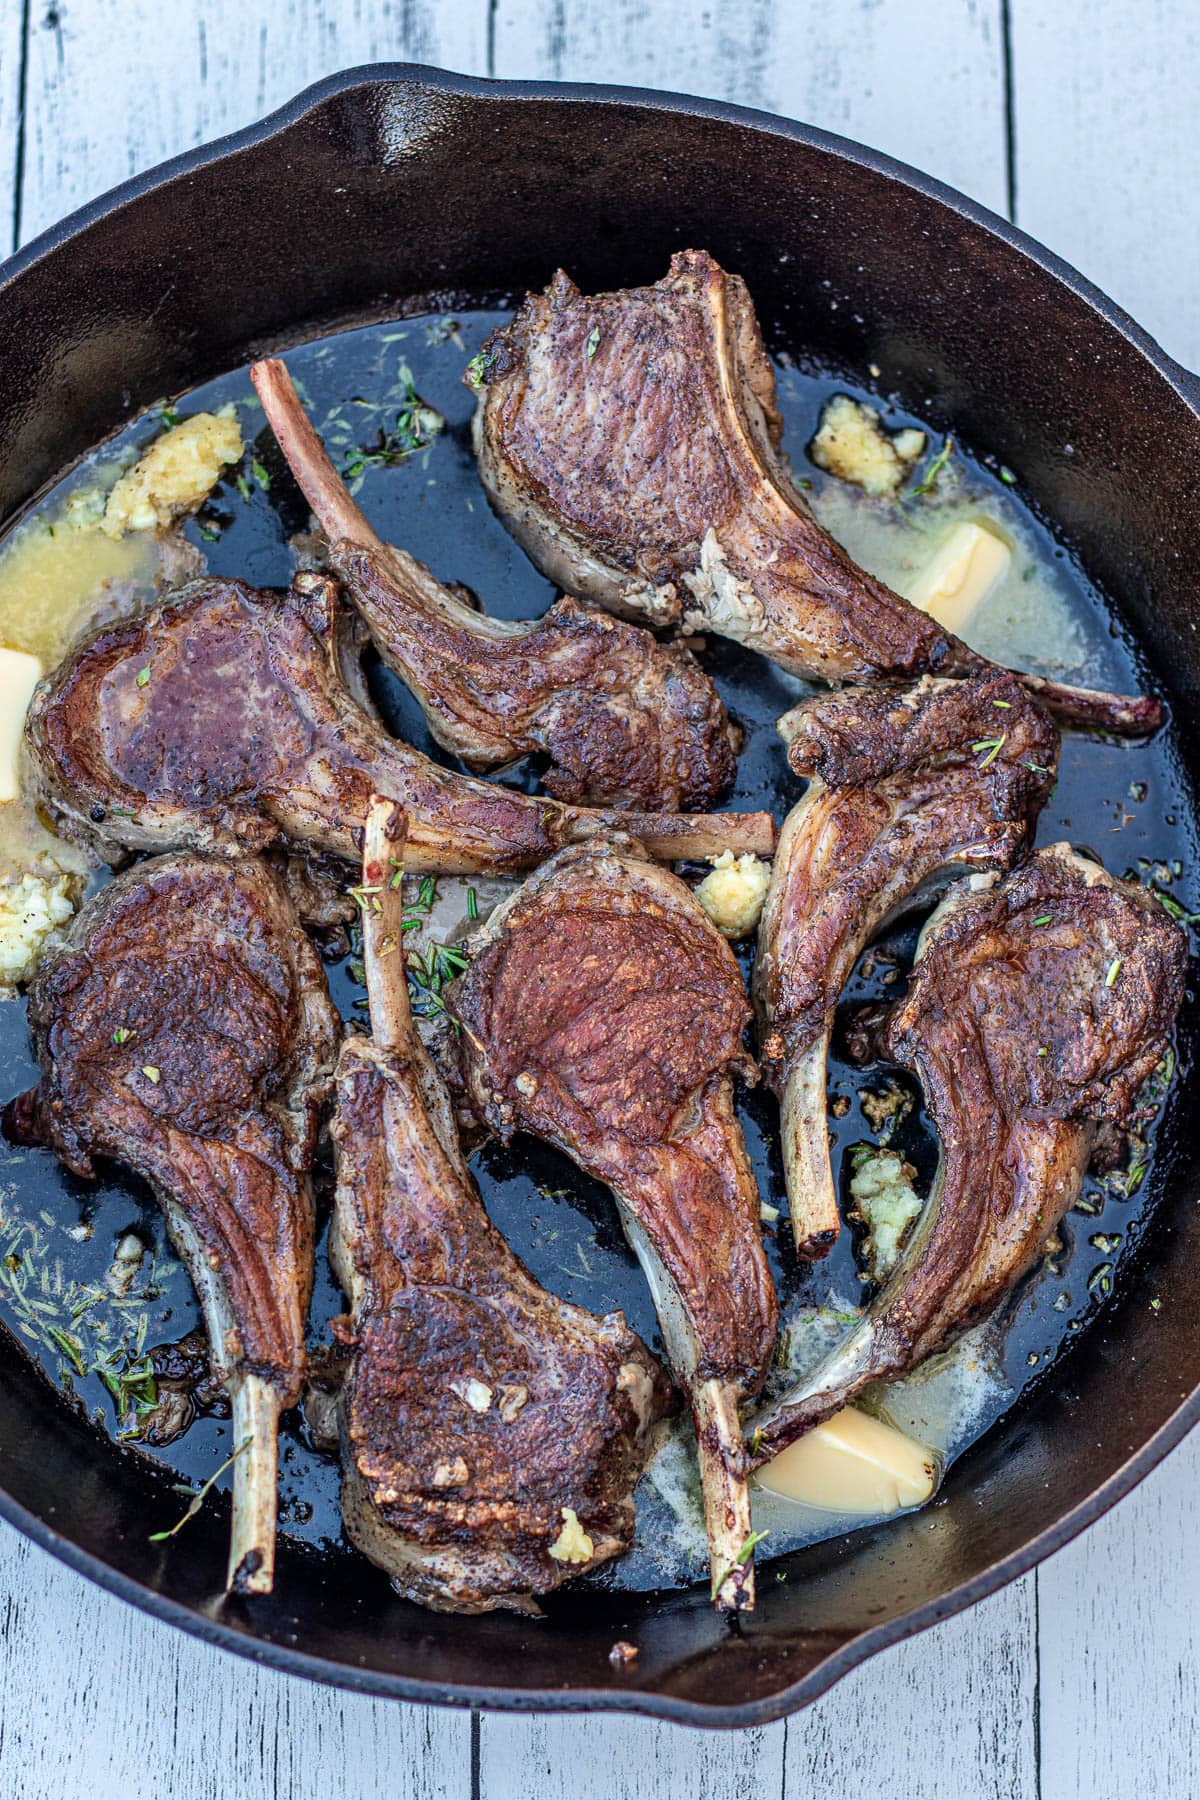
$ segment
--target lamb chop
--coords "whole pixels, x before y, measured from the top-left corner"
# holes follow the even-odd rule
[[[372,793],[382,791],[407,807],[410,820],[409,868],[422,872],[467,873],[519,869],[618,821],[640,831],[651,852],[668,857],[705,856],[729,847],[770,850],[775,829],[769,815],[659,815],[592,812],[525,795],[448,771],[387,734],[359,703],[344,676],[336,582],[305,572],[285,596],[262,593],[234,580],[208,579],[191,584],[145,615],[102,628],[37,689],[25,728],[40,797],[70,832],[97,845],[106,856],[121,849],[214,848],[231,855],[257,851],[279,839],[358,862],[362,819]]]
[[[541,784],[563,801],[669,810],[707,807],[732,784],[738,736],[711,681],[682,644],[661,645],[652,633],[561,597],[540,620],[510,623],[478,612],[461,590],[442,585],[415,557],[380,540],[338,476],[281,360],[272,358],[254,364],[249,373],[282,451],[330,544],[329,560],[366,623],[382,660],[417,697],[436,742],[477,770],[496,768],[533,752],[551,759]]]
[[[505,1138],[522,1129],[555,1144],[615,1192],[625,1228],[650,1283],[671,1368],[688,1396],[695,1422],[715,1601],[726,1610],[753,1606],[751,1517],[738,1404],[759,1390],[774,1348],[778,1308],[761,1240],[760,1201],[733,1104],[733,1072],[752,1073],[741,1042],[750,1011],[733,954],[679,879],[647,862],[640,844],[616,837],[560,852],[495,911],[468,943],[472,961],[451,992],[471,1105],[479,1119]]]
[[[1033,1264],[1066,1211],[1075,1203],[1101,1123],[1125,1119],[1141,1085],[1161,1060],[1182,998],[1188,959],[1186,936],[1143,887],[1115,879],[1062,843],[1039,852],[1014,874],[974,876],[953,888],[926,926],[907,996],[888,1015],[880,1041],[883,1054],[919,1075],[943,1152],[933,1192],[889,1282],[843,1343],[755,1423],[755,1460],[760,1463],[839,1410],[873,1381],[903,1375],[984,1316]]]
[[[808,699],[779,721],[793,769],[811,784],[784,824],[760,925],[755,990],[764,1071],[780,1098],[784,1161],[796,1249],[802,1258],[824,1257],[838,1238],[839,1222],[826,1123],[827,1056],[837,1002],[860,954],[888,918],[918,901],[931,885],[956,868],[1007,868],[1024,853],[1054,779],[1058,757],[1058,732],[1013,675],[996,673],[955,682],[924,676],[913,686],[849,689]]]
[[[213,1372],[230,1394],[235,1454],[229,1587],[245,1593],[269,1593],[274,1577],[278,1415],[298,1400],[305,1366],[304,1330],[313,1277],[313,1205],[309,1177],[321,1104],[329,1088],[341,1030],[319,959],[297,924],[278,878],[256,859],[238,864],[181,854],[141,863],[103,889],[77,916],[62,946],[47,952],[30,991],[29,1016],[43,1072],[38,1086],[9,1105],[3,1124],[16,1141],[48,1144],[77,1176],[91,1177],[96,1156],[116,1159],[151,1183],[203,1307]]]
[[[667,276],[652,286],[587,297],[559,270],[543,295],[529,295],[511,324],[493,333],[467,377],[484,390],[474,425],[481,475],[494,507],[542,571],[569,591],[627,616],[715,632],[752,647],[796,674],[828,682],[932,673],[961,676],[994,666],[855,563],[818,523],[794,485],[779,449],[782,433],[772,370],[747,288],[702,251],[675,254]],[[1149,732],[1162,721],[1159,702],[1076,690],[1040,677],[1021,678],[1064,723],[1134,734]]]
[[[375,799],[367,816],[363,872],[363,945],[374,1037],[347,1038],[338,1068],[338,1109],[333,1131],[339,1172],[330,1258],[352,1305],[343,1333],[356,1347],[341,1401],[344,1515],[352,1541],[387,1571],[402,1594],[440,1611],[538,1610],[534,1597],[628,1549],[635,1519],[631,1492],[647,1460],[670,1390],[658,1364],[618,1312],[600,1319],[541,1290],[489,1221],[462,1157],[448,1093],[415,1034],[405,982],[400,892],[402,817],[390,801]]]

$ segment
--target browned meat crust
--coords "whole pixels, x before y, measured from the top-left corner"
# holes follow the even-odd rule
[[[296,923],[281,886],[263,865],[178,856],[145,862],[103,889],[79,914],[63,946],[48,953],[30,991],[29,1016],[43,1072],[38,1087],[13,1105],[4,1123],[10,1134],[50,1144],[75,1174],[92,1176],[95,1157],[111,1157],[137,1172],[153,1186],[204,1308],[214,1371],[230,1391],[237,1444],[251,1434],[255,1445],[237,1466],[231,1582],[261,1592],[271,1586],[277,1412],[298,1400],[305,1364],[304,1331],[313,1274],[313,1216],[309,1176],[320,1105],[328,1089],[341,1028],[317,956]]]
[[[454,990],[469,1091],[477,1114],[504,1137],[525,1129],[558,1145],[616,1193],[632,1240],[650,1276],[669,1357],[696,1416],[715,1584],[727,1606],[751,1604],[749,1566],[729,1571],[750,1530],[736,1404],[760,1387],[774,1347],[778,1308],[761,1241],[758,1193],[732,1103],[732,1074],[749,1070],[741,1043],[749,1012],[736,960],[681,882],[645,861],[639,846],[625,839],[564,851],[532,876],[471,940],[472,962]]]
[[[559,799],[575,803],[681,811],[708,806],[731,785],[736,771],[733,727],[715,688],[685,646],[660,644],[651,633],[562,596],[539,621],[519,626],[484,618],[439,587],[423,566],[387,547],[365,548],[338,541],[329,557],[367,621],[382,659],[418,695],[435,739],[475,768],[490,769],[535,751],[551,758],[541,783]]]
[[[533,752],[551,759],[542,785],[564,802],[667,810],[704,808],[730,786],[735,773],[736,735],[715,687],[683,645],[662,645],[648,632],[561,597],[540,620],[517,623],[493,619],[476,611],[459,590],[444,586],[415,557],[381,542],[337,475],[282,362],[269,358],[253,366],[250,374],[284,455],[330,542],[330,561],[371,632],[381,658],[418,698],[436,741],[479,771],[500,766]]]
[[[706,855],[726,845],[769,849],[775,832],[768,815],[603,814],[533,798],[441,769],[409,746],[387,736],[355,701],[341,676],[336,583],[302,573],[287,596],[264,594],[231,579],[198,581],[142,617],[101,630],[40,686],[30,710],[25,733],[42,799],[72,832],[101,846],[158,849],[192,846],[237,853],[260,849],[279,838],[357,862],[363,817],[372,792],[383,791],[406,805],[411,821],[409,865],[414,871],[461,873],[523,868],[616,819],[633,821],[656,852],[669,856]]]
[[[674,255],[668,275],[652,286],[585,297],[560,270],[543,294],[529,296],[510,325],[494,333],[485,347],[476,440],[482,478],[496,510],[543,571],[568,590],[619,612],[711,630],[748,645],[796,673],[831,682],[932,672],[959,676],[988,667],[983,658],[854,563],[812,516],[778,454],[781,432],[772,372],[746,286],[702,251]],[[1067,722],[1144,734],[1162,721],[1156,701],[1092,694],[1029,676],[1026,683]]]
[[[860,953],[886,920],[954,868],[1008,868],[1026,849],[1057,769],[1059,735],[1014,676],[998,673],[953,683],[926,677],[912,687],[856,688],[807,700],[779,721],[795,771],[811,777],[809,788],[784,824],[760,927],[754,987],[764,1070],[781,1099],[784,1161],[796,1249],[806,1258],[827,1255],[840,1230],[826,1126],[826,1057],[837,1001]]]
[[[338,1170],[333,1261],[353,1306],[347,1333],[356,1348],[342,1402],[345,1517],[354,1542],[389,1571],[401,1592],[439,1610],[531,1609],[534,1597],[629,1547],[634,1521],[632,1489],[642,1471],[670,1391],[658,1365],[618,1312],[599,1319],[542,1291],[488,1220],[454,1134],[449,1098],[414,1030],[404,982],[399,894],[391,884],[399,862],[396,814],[390,803],[376,801],[368,818],[362,887],[370,899],[363,930],[375,1039],[351,1038],[342,1046],[334,1136]],[[592,1543],[571,1562],[552,1555],[568,1508]]]
[[[1145,889],[1113,878],[1063,845],[1054,845],[1008,877],[983,876],[955,888],[928,924],[907,997],[890,1014],[883,1035],[883,1053],[918,1074],[943,1148],[938,1178],[916,1231],[885,1289],[842,1345],[756,1424],[756,1460],[762,1462],[846,1404],[872,1381],[905,1373],[984,1316],[1029,1268],[1078,1193],[1099,1122],[1121,1120],[1161,1058],[1182,999],[1188,956],[1186,937]]]

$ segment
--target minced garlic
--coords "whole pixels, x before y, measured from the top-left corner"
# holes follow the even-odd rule
[[[909,427],[889,436],[877,411],[847,395],[835,395],[826,405],[809,451],[814,463],[841,480],[857,485],[875,498],[894,494],[925,450],[926,434]]]
[[[741,938],[756,929],[770,881],[770,866],[751,853],[735,857],[732,851],[727,850],[712,859],[712,872],[701,881],[695,891],[697,900],[714,925],[728,938]]]
[[[563,1524],[558,1536],[549,1549],[549,1555],[556,1560],[567,1563],[580,1564],[590,1561],[594,1554],[594,1543],[582,1526],[573,1507],[563,1507],[561,1511]]]
[[[915,1170],[895,1152],[882,1150],[860,1157],[850,1183],[850,1192],[858,1211],[871,1232],[865,1245],[868,1270],[873,1280],[883,1280],[890,1274],[898,1259],[902,1241],[924,1204],[912,1185]]]
[[[461,1400],[475,1412],[484,1413],[488,1411],[492,1402],[493,1392],[490,1386],[474,1377],[459,1381],[452,1381],[449,1386]]]
[[[10,880],[0,881],[0,991],[31,978],[46,946],[73,917],[81,897],[83,883],[80,876],[61,872],[49,875],[26,873]]]
[[[200,412],[170,428],[152,444],[135,465],[117,480],[107,500],[100,528],[111,538],[119,538],[129,531],[146,531],[166,527],[179,515],[195,508],[207,497],[226,465],[238,461],[243,453],[243,440],[237,418],[226,414]]]

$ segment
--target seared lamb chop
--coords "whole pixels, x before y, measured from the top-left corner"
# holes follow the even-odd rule
[[[280,883],[264,865],[181,855],[144,862],[103,889],[78,915],[63,945],[47,953],[30,991],[29,1014],[43,1072],[37,1087],[11,1104],[3,1122],[11,1138],[50,1145],[74,1174],[92,1176],[97,1155],[120,1161],[151,1183],[203,1307],[213,1373],[231,1396],[235,1461],[229,1586],[242,1592],[269,1592],[273,1582],[278,1415],[299,1398],[305,1363],[304,1330],[313,1277],[313,1207],[309,1176],[320,1106],[330,1085],[341,1028],[316,954],[297,924]]]
[[[615,1191],[627,1233],[648,1277],[672,1369],[688,1396],[695,1421],[715,1598],[726,1609],[753,1605],[751,1517],[737,1404],[760,1388],[774,1348],[778,1308],[762,1245],[759,1196],[733,1106],[732,1072],[751,1072],[741,1044],[749,1010],[734,955],[678,879],[647,862],[639,844],[616,838],[560,852],[496,910],[469,942],[472,961],[452,991],[472,1108],[505,1139],[522,1129],[552,1142]]]
[[[933,1192],[889,1282],[843,1343],[755,1423],[755,1461],[763,1462],[852,1400],[869,1382],[906,1373],[986,1315],[1036,1260],[1047,1239],[1077,1198],[1100,1125],[1125,1118],[1141,1085],[1160,1061],[1182,998],[1189,953],[1184,933],[1142,887],[1118,881],[1061,843],[1040,852],[1014,874],[976,876],[954,888],[926,925],[908,994],[889,1014],[880,1040],[883,1054],[918,1073],[943,1150]]]
[[[1007,868],[1024,852],[1054,779],[1058,757],[1058,732],[1014,676],[1000,673],[954,682],[925,677],[909,688],[856,688],[810,698],[779,721],[793,769],[811,778],[809,787],[784,824],[760,925],[754,985],[764,1069],[781,1100],[784,1161],[796,1247],[802,1258],[827,1255],[840,1231],[826,1120],[827,1053],[837,1001],[859,955],[887,918],[918,900],[933,882],[955,867]]]
[[[933,672],[961,676],[993,666],[854,562],[821,527],[793,484],[779,450],[782,431],[773,374],[746,286],[701,251],[677,253],[666,277],[651,287],[585,297],[560,270],[543,295],[530,295],[510,325],[492,334],[468,378],[485,388],[475,423],[481,478],[497,511],[540,568],[568,591],[624,614],[716,632],[756,649],[794,673],[829,682]],[[1162,722],[1159,702],[1070,689],[1040,677],[1021,678],[1063,722],[1142,735]]]
[[[284,456],[330,543],[329,560],[368,627],[382,661],[415,693],[436,741],[478,771],[505,765],[528,753],[543,753],[551,760],[542,785],[563,801],[669,810],[706,807],[731,785],[735,772],[736,733],[712,682],[682,645],[663,645],[650,633],[562,597],[537,621],[513,623],[481,615],[458,589],[444,586],[414,557],[381,541],[344,487],[279,358],[253,364],[250,375]]]
[[[110,854],[114,849],[217,848],[228,854],[260,850],[279,838],[358,862],[362,819],[372,792],[383,791],[409,809],[409,868],[421,872],[469,873],[529,867],[559,847],[618,821],[638,830],[651,852],[669,857],[704,856],[728,847],[770,851],[774,827],[768,815],[595,814],[450,773],[388,734],[357,702],[343,677],[336,584],[329,578],[301,573],[286,596],[258,592],[235,580],[209,579],[192,584],[146,615],[103,628],[38,687],[25,728],[41,798],[69,829]]]
[[[405,980],[400,892],[402,821],[391,801],[374,800],[367,817],[363,872],[363,944],[374,1037],[347,1039],[338,1068],[338,1109],[333,1131],[339,1172],[330,1258],[352,1305],[342,1333],[356,1347],[341,1401],[344,1513],[349,1534],[408,1597],[441,1611],[537,1610],[533,1597],[627,1549],[634,1529],[633,1487],[647,1459],[670,1390],[658,1365],[618,1312],[600,1319],[543,1291],[490,1223],[462,1158],[447,1091],[414,1033]]]

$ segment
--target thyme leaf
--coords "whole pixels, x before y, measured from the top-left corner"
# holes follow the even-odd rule
[[[982,758],[978,766],[981,770],[988,768],[997,758],[1007,739],[1007,732],[998,737],[981,739],[972,743],[971,748],[974,753],[983,753]]]
[[[467,384],[477,392],[484,387],[495,363],[495,353],[481,351],[469,361],[466,367],[464,378]]]
[[[954,441],[952,437],[947,437],[942,448],[935,457],[921,481],[909,489],[904,498],[909,501],[926,498],[934,491],[939,477],[948,464],[954,450]]]
[[[728,1567],[715,1573],[712,1580],[711,1599],[715,1603],[726,1580],[737,1570],[746,1566],[749,1562],[757,1545],[769,1534],[765,1531],[757,1532],[752,1531],[743,1542],[737,1554]]]

